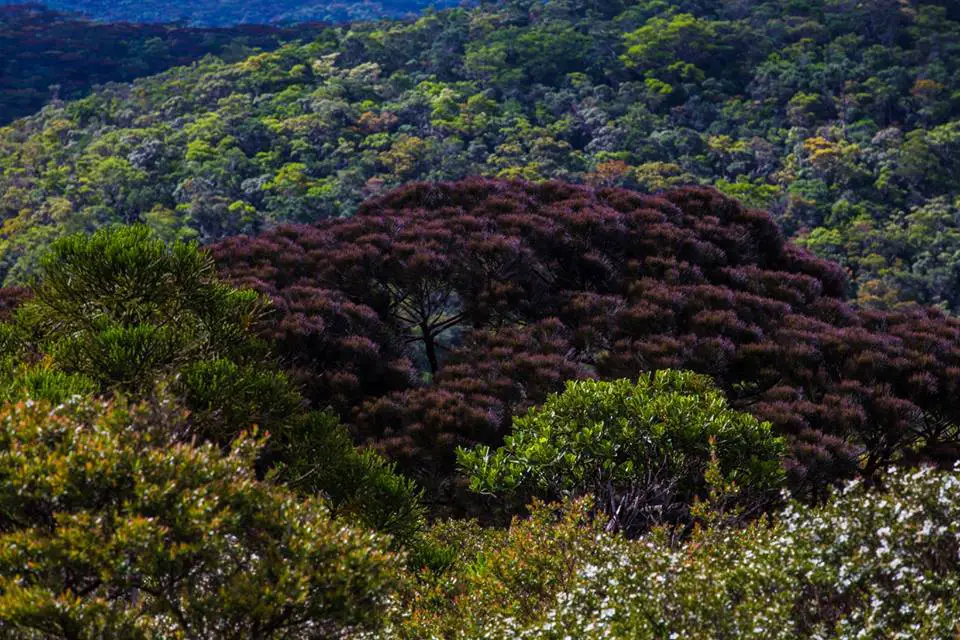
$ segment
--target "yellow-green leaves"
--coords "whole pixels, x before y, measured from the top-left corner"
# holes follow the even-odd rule
[[[126,409],[86,402],[58,407],[30,402],[0,410],[0,626],[59,637],[92,638],[238,637],[283,638],[311,637],[311,629],[345,630],[374,629],[385,611],[384,600],[398,580],[399,558],[387,551],[388,540],[335,520],[321,501],[297,498],[286,489],[256,480],[252,466],[263,444],[244,435],[226,451],[211,445],[172,444],[147,408]]]

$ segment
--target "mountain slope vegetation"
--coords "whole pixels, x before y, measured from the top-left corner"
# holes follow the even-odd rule
[[[602,2],[512,0],[427,14],[415,22],[382,22],[330,28],[309,44],[281,48],[231,65],[211,59],[58,106],[0,131],[0,213],[4,220],[0,272],[8,284],[25,279],[50,238],[114,221],[144,221],[167,235],[209,241],[284,221],[304,222],[351,214],[363,199],[411,180],[459,179],[471,175],[537,179],[552,178],[654,190],[691,182],[711,184],[751,205],[768,208],[797,242],[845,266],[860,302],[886,308],[913,301],[958,309],[958,207],[960,124],[960,17],[952,2],[888,0],[865,4],[836,0],[695,1],[609,0]]]
[[[0,128],[0,640],[210,638],[398,640],[753,638],[960,638],[960,383],[960,8],[951,0],[507,0],[423,13],[419,18],[323,26],[271,51],[249,52],[236,33],[276,35],[275,29],[217,30],[163,26],[157,39],[136,40],[153,27],[90,26],[91,43],[68,37],[81,59],[109,51],[120,75],[154,47],[196,34],[181,52],[188,57],[224,43],[220,53],[127,84],[111,83]],[[18,31],[24,54],[72,58],[45,35],[87,23],[18,8],[29,24]],[[53,67],[43,69],[12,76],[18,87],[40,87]],[[81,94],[97,72],[91,67],[74,78]],[[222,13],[252,8],[254,0],[229,0]]]
[[[10,639],[187,636],[210,638],[515,638],[662,638],[664,633],[755,638],[887,636],[950,638],[960,610],[958,419],[954,400],[960,375],[960,322],[934,309],[860,311],[845,301],[842,270],[784,241],[771,217],[706,188],[682,188],[655,197],[623,189],[478,179],[409,185],[365,202],[353,217],[224,240],[207,255],[195,245],[163,241],[145,226],[119,226],[57,240],[41,262],[38,281],[25,290],[3,290],[0,357],[0,634]],[[481,522],[441,515],[482,515]],[[357,451],[348,432],[369,446]]]

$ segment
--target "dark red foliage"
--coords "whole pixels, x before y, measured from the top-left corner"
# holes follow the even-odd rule
[[[22,287],[7,287],[5,288],[0,288],[0,322],[5,322],[10,320],[16,308],[32,297],[30,290]]]
[[[314,227],[281,227],[255,238],[232,238],[212,248],[226,275],[235,282],[254,285],[274,298],[280,312],[274,335],[317,406],[334,405],[363,438],[422,476],[448,477],[456,445],[499,442],[513,416],[575,377],[633,377],[645,369],[688,368],[713,375],[736,405],[772,422],[791,441],[789,468],[795,487],[817,492],[835,480],[902,460],[950,462],[960,457],[960,407],[953,400],[960,388],[960,321],[927,308],[895,313],[861,312],[846,304],[842,269],[785,243],[771,218],[708,189],[684,188],[656,197],[618,189],[593,189],[554,182],[535,184],[472,179],[456,184],[413,184],[366,203],[352,219],[325,221]]]

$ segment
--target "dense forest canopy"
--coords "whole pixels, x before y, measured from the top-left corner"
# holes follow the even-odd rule
[[[139,77],[151,75],[175,66],[188,65],[209,54],[230,61],[239,61],[261,50],[275,50],[282,42],[309,37],[316,27],[301,25],[295,31],[266,27],[238,27],[227,29],[203,29],[178,26],[120,24],[98,24],[74,15],[48,10],[39,5],[20,5],[0,6],[0,125],[34,113],[50,100],[59,101],[76,99],[84,96],[96,85],[111,82],[127,82]]]
[[[263,24],[309,22],[338,22],[408,17],[428,7],[440,7],[460,4],[455,0],[196,0],[189,2],[172,2],[163,0],[45,0],[44,4],[54,9],[80,13],[99,21],[112,22],[161,23],[179,22],[195,26],[231,26],[239,24]],[[0,5],[20,3],[24,0],[0,0]]]
[[[416,21],[331,26],[310,44],[288,46],[232,64],[212,59],[127,85],[110,86],[80,101],[63,103],[0,131],[0,213],[5,221],[0,246],[0,272],[8,283],[23,281],[52,237],[114,221],[144,221],[166,236],[210,241],[285,221],[305,222],[351,214],[363,199],[413,179],[458,179],[472,175],[565,180],[657,190],[688,182],[711,184],[749,204],[770,209],[788,234],[818,254],[838,261],[847,270],[859,302],[888,309],[912,301],[958,310],[958,182],[960,17],[954,3],[921,0],[856,3],[844,0],[720,2],[513,0],[427,14]]]

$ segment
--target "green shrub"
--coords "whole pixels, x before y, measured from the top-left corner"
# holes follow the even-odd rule
[[[610,539],[604,542],[606,561],[581,565],[575,585],[556,596],[554,607],[535,623],[522,630],[523,638],[643,638],[684,637],[781,639],[804,638],[952,638],[960,631],[960,472],[944,473],[927,469],[886,476],[884,491],[853,484],[822,508],[792,505],[772,524],[756,524],[744,530],[710,529],[699,532],[680,549],[671,549],[661,534],[635,544]],[[484,636],[490,638],[520,637],[516,625],[501,617]]]
[[[608,528],[633,536],[657,523],[687,521],[693,500],[704,493],[704,476],[712,455],[716,456],[723,479],[739,486],[742,506],[755,510],[767,502],[782,484],[784,441],[772,434],[770,425],[729,407],[725,398],[709,378],[693,373],[667,370],[644,375],[637,381],[570,381],[562,394],[551,395],[545,404],[516,419],[503,447],[492,453],[488,447],[459,451],[459,462],[470,478],[475,492],[533,494],[550,499],[591,494],[609,519]]]
[[[333,518],[321,500],[301,497],[282,487],[255,479],[254,461],[262,443],[243,435],[226,451],[214,445],[191,446],[168,439],[169,425],[182,417],[151,405],[127,408],[85,401],[52,409],[48,404],[29,401],[0,410],[0,627],[23,638],[316,638],[376,628],[399,578],[400,559],[388,550],[389,539],[350,526]]]
[[[299,409],[300,399],[286,377],[271,361],[268,346],[255,332],[270,307],[268,302],[252,291],[235,289],[218,281],[213,261],[194,244],[177,242],[167,245],[144,226],[105,228],[91,235],[78,234],[57,240],[41,261],[31,299],[19,309],[12,324],[4,327],[2,343],[13,359],[9,362],[6,395],[12,398],[29,394],[59,403],[81,387],[105,394],[119,392],[136,398],[150,395],[158,382],[167,379],[195,414],[195,432],[223,443],[254,423],[269,429]],[[49,378],[44,385],[30,384],[30,369],[37,366],[63,374],[62,378]]]
[[[447,565],[438,569],[423,567],[397,611],[397,621],[384,636],[409,639],[436,638],[485,638],[491,621],[503,618],[526,621],[539,619],[552,604],[557,593],[575,584],[578,569],[592,558],[599,561],[597,540],[602,531],[591,518],[590,499],[560,506],[533,503],[530,518],[515,518],[508,530],[484,528],[472,521],[453,520],[434,524],[424,537],[433,549],[449,549]]]
[[[395,471],[394,465],[372,450],[357,451],[345,427],[334,417],[326,413],[315,412],[299,416],[285,435],[285,449],[290,452],[285,463],[278,467],[279,478],[292,487],[310,493],[318,493],[327,497],[337,514],[359,522],[368,527],[390,534],[400,543],[412,543],[424,527],[425,513],[421,500],[422,492],[412,480]]]

